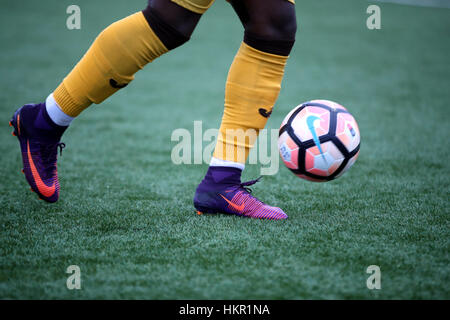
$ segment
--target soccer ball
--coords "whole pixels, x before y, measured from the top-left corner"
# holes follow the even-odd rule
[[[296,107],[286,116],[281,125],[279,132],[278,146],[281,158],[287,167],[298,177],[311,181],[320,182],[329,181],[341,176],[345,172],[354,164],[359,154],[360,146],[360,134],[358,126],[353,116],[342,106],[335,102],[324,100],[312,100]]]

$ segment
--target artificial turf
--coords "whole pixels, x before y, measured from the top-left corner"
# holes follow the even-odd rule
[[[280,171],[254,186],[254,194],[267,203],[282,207],[290,215],[287,221],[262,221],[222,215],[196,216],[192,203],[195,189],[208,165],[174,165],[171,161],[171,133],[177,128],[193,129],[193,120],[202,120],[204,128],[218,128],[223,110],[224,85],[229,66],[242,39],[243,29],[231,7],[224,1],[218,0],[201,20],[190,42],[160,58],[137,74],[134,82],[99,106],[93,106],[76,119],[62,138],[67,145],[58,163],[62,197],[57,204],[43,203],[31,192],[20,170],[22,166],[17,139],[11,136],[8,121],[15,109],[25,103],[43,101],[79,59],[99,32],[113,21],[144,8],[146,1],[21,1],[3,0],[0,15],[0,137],[0,298],[5,299],[423,299],[449,299],[449,146],[450,10],[380,3],[382,29],[368,31],[366,9],[371,2],[351,0],[297,0],[298,28],[296,43],[288,63],[281,93],[267,127],[277,128],[286,114],[300,102],[318,98],[334,100],[346,106],[357,119],[362,137],[360,156],[353,168],[339,180],[319,184],[301,180],[280,164]],[[82,290],[67,290],[65,270],[70,264],[81,267]],[[81,7],[82,26],[80,30],[67,30],[66,9],[71,3]],[[381,269],[381,290],[368,290],[366,267],[377,264]],[[245,170],[244,179],[255,178],[259,173],[259,165],[251,165]]]

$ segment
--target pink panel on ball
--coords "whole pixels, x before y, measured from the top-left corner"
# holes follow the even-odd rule
[[[343,161],[336,161],[329,167],[328,172],[329,176],[330,175],[334,173],[339,167],[342,162]]]
[[[314,122],[314,126],[317,136],[319,137],[327,133],[328,133],[329,129],[330,119],[330,114],[328,111],[321,108],[313,107],[307,107],[308,111],[308,115],[306,116],[313,115],[314,115],[320,118],[320,121],[316,121]],[[309,132],[309,127],[308,130]]]
[[[288,147],[292,150],[298,149],[298,148],[297,144],[293,141],[291,137],[288,135],[285,141]]]
[[[320,152],[317,146],[316,146],[309,148],[307,151],[308,154],[309,152],[312,156],[316,156],[320,154]]]
[[[349,146],[351,145],[351,139],[346,133],[342,133],[337,135],[336,135],[338,139],[342,142],[349,152],[350,151],[351,151]]]
[[[321,154],[319,148],[316,146],[314,146],[307,149],[307,152],[310,152],[312,156],[317,156]],[[331,145],[333,145],[332,142],[327,142],[320,145],[323,152],[326,153]]]
[[[335,143],[330,142],[326,142],[325,144],[326,150],[334,160],[344,160],[344,156],[334,144]]]
[[[323,114],[329,113],[326,109],[319,107],[312,106],[308,106],[304,108],[309,114],[313,114],[320,117]]]
[[[322,169],[313,168],[309,170],[306,170],[312,174],[314,174],[320,176],[324,176],[324,177],[328,176],[328,175],[327,171],[321,170]]]
[[[283,161],[285,164],[287,168],[292,169],[299,169],[297,168],[299,167],[291,162],[284,161],[284,158]]]
[[[353,117],[351,114],[347,113],[338,113],[337,118],[336,134],[344,133],[347,128],[347,123],[353,124],[355,122]]]
[[[349,152],[350,152],[356,148],[360,142],[360,135],[358,126],[352,115],[347,113],[339,113],[337,117],[336,135],[339,139],[345,146]]]
[[[312,151],[313,148],[310,148],[306,151],[305,156],[305,169],[308,171],[314,168],[314,161],[315,155]]]
[[[294,131],[298,138],[302,141],[306,141],[312,139],[313,135],[309,126],[308,125],[308,118],[312,116],[319,118],[309,123],[313,123],[315,133],[319,137],[329,132],[330,113],[326,110],[322,108],[316,107],[306,107],[298,113],[292,122],[292,127]]]
[[[360,151],[358,149],[358,151],[355,155],[351,160],[352,162],[353,160],[353,163],[356,161],[359,155]]]
[[[285,132],[279,137],[278,142],[279,152],[282,159],[286,166],[291,169],[298,169],[298,147],[295,143],[290,137],[287,132]]]
[[[296,149],[291,151],[291,162],[293,166],[293,167],[290,168],[293,169],[298,169],[298,148]]]
[[[349,161],[342,171],[336,176],[336,178],[341,176],[352,167],[359,155],[359,150]]]
[[[305,137],[307,137],[309,133],[307,126],[306,127],[304,118],[306,114],[307,113],[305,109],[302,109],[296,116],[293,120],[291,124],[291,126],[293,129],[296,136],[302,141],[304,141]]]
[[[319,99],[317,100],[313,100],[310,102],[320,103],[326,105],[331,108],[335,109],[339,109],[348,110],[345,107],[335,102],[328,100]]]
[[[333,142],[329,141],[320,145],[323,152],[322,154],[317,146],[309,148],[306,152],[306,167],[305,169],[309,172],[322,176],[328,176],[335,172],[339,167],[344,160],[344,157],[337,147],[335,146]]]

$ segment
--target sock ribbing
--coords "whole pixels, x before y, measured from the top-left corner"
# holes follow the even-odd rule
[[[74,118],[64,113],[56,101],[53,96],[53,94],[50,94],[47,98],[45,104],[46,110],[51,120],[56,124],[60,126],[69,126],[72,121]]]
[[[99,104],[113,94],[130,83],[134,78],[134,74],[147,64],[168,51],[164,45],[148,24],[142,12],[138,12],[112,24],[100,33],[84,56],[53,93],[55,98],[64,113],[72,117],[78,116],[83,110],[93,103]]]
[[[225,98],[225,107],[218,139],[214,153],[214,158],[245,164],[248,155],[256,140],[260,130],[264,128],[281,89],[281,82],[284,74],[284,70],[288,57],[269,53],[258,50],[243,42],[236,55],[230,69],[226,83]]]

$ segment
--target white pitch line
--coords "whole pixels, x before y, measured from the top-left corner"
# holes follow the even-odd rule
[[[397,4],[405,5],[418,6],[427,7],[446,8],[450,8],[450,0],[374,0],[377,2],[381,2]]]

